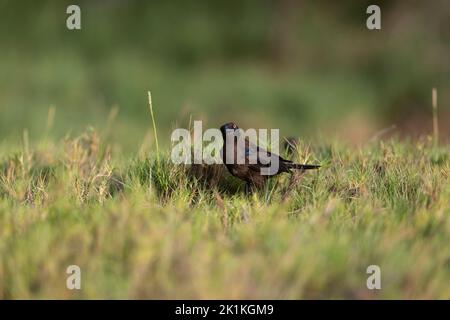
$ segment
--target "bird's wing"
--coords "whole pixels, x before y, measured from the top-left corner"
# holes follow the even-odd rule
[[[245,157],[246,163],[248,163],[252,165],[264,166],[268,166],[269,165],[260,161],[265,157],[271,157],[271,152],[264,149],[256,145],[251,142],[246,138],[245,143]]]
[[[270,174],[275,174],[286,171],[284,163],[287,162],[292,162],[287,160],[286,160],[276,154],[269,151],[252,143],[246,139],[245,144],[245,151],[246,163],[248,163],[249,168],[254,171],[261,172],[261,168],[270,168],[274,171]],[[272,162],[274,159],[278,160],[278,167],[272,167]]]
[[[258,157],[257,158],[258,162],[260,162],[260,158],[263,157],[278,157],[279,161],[284,162],[292,163],[292,161],[284,159],[284,158],[261,147],[256,145],[251,142],[246,137],[245,146],[245,154],[246,158],[247,158],[256,153]]]

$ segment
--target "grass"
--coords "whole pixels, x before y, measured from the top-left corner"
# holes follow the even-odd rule
[[[2,145],[0,151],[0,298],[237,298],[365,298],[450,298],[450,171],[448,146],[435,147],[430,138],[415,142],[377,141],[360,148],[325,141],[307,150],[302,143],[294,158],[319,162],[324,166],[318,171],[295,177],[295,186],[287,175],[273,182],[266,190],[251,197],[244,197],[243,186],[219,166],[176,167],[168,159],[168,154],[161,151],[159,166],[155,156],[128,158],[111,150],[93,130],[77,138],[67,138],[57,144],[47,141],[17,149]],[[381,266],[382,290],[371,291],[366,288],[366,268],[373,264]],[[66,268],[73,264],[80,266],[82,274],[82,290],[66,289]]]
[[[450,298],[449,256],[450,206],[448,125],[450,86],[446,64],[450,44],[441,29],[448,19],[439,1],[418,3],[413,9],[396,0],[384,7],[383,32],[369,32],[365,27],[365,5],[306,2],[295,10],[285,10],[269,2],[262,6],[240,1],[213,2],[181,1],[178,5],[155,2],[83,2],[81,33],[65,29],[67,2],[0,1],[0,137],[0,298],[429,298]],[[282,128],[282,136],[300,136],[305,139],[294,158],[324,165],[319,171],[277,179],[258,195],[245,198],[242,183],[229,176],[222,166],[175,166],[167,159],[170,134],[174,127],[190,127],[191,119],[202,119],[205,127],[215,127],[234,119],[240,127]],[[373,263],[382,267],[382,291],[371,291],[366,288],[366,268]],[[66,268],[74,263],[82,268],[82,291],[66,289]],[[433,132],[433,137],[415,141],[381,140],[395,134],[401,137]],[[148,108],[145,93],[150,87],[154,96],[156,119],[149,95]],[[289,45],[285,54],[276,57],[282,41]],[[349,147],[340,141],[349,141],[364,147]],[[280,20],[284,11],[296,15]],[[430,86],[435,88],[430,109]],[[279,39],[276,33],[290,31]]]

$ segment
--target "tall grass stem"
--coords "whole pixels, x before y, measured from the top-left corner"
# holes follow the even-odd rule
[[[148,99],[150,112],[152,120],[153,127],[155,139],[156,147],[156,156],[158,167],[160,163],[159,160],[159,148],[157,132],[156,124],[154,114],[152,104],[152,100],[151,93],[152,92],[148,91]]]
[[[437,90],[438,89],[434,88],[432,90],[432,98],[433,118],[433,130],[434,144],[436,145],[438,144],[439,136],[438,117],[437,95]]]

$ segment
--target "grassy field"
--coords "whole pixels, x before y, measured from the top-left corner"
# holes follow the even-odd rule
[[[366,25],[368,1],[288,1],[233,0],[211,1],[186,0],[158,1],[80,1],[82,30],[68,30],[66,25],[68,1],[0,0],[0,299],[25,298],[301,298],[450,298],[450,104],[449,24],[450,0],[381,1],[382,30],[368,30]],[[205,130],[233,120],[242,128],[280,128],[280,135],[303,138],[293,160],[322,164],[321,170],[273,180],[266,190],[247,198],[240,183],[220,166],[175,167],[169,160],[170,134],[174,128],[188,127],[194,120],[202,120]],[[82,273],[81,290],[66,289],[67,266],[78,265]],[[368,265],[380,266],[382,289],[371,291],[366,286]],[[147,102],[147,90],[153,93],[160,152],[156,148]],[[433,119],[439,120],[439,146],[427,135],[433,132]],[[432,88],[436,88],[438,113],[432,113]]]
[[[323,164],[320,170],[291,178],[287,176],[272,182],[264,192],[246,198],[243,193],[243,186],[220,167],[193,167],[174,166],[165,152],[160,153],[160,163],[151,148],[145,146],[134,157],[118,153],[92,130],[77,138],[67,138],[56,143],[49,139],[30,144],[25,134],[21,148],[1,144],[0,152],[0,298],[237,298],[368,298],[450,298],[450,186],[449,145],[435,147],[427,137],[417,142],[373,141],[362,147],[349,147],[334,141],[320,141],[313,146],[303,142],[294,158]],[[82,289],[70,291],[66,287],[66,268],[70,265],[81,266]],[[377,264],[381,269],[382,289],[371,291],[366,288],[366,267]]]

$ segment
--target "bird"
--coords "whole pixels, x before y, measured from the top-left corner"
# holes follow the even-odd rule
[[[247,194],[252,192],[256,189],[263,189],[266,183],[269,178],[282,173],[291,173],[291,170],[307,170],[320,168],[320,165],[308,164],[298,164],[283,158],[276,154],[266,150],[250,142],[248,138],[242,136],[239,127],[233,122],[229,122],[219,127],[224,141],[221,153],[223,162],[231,175],[242,180],[246,183],[245,190]]]

